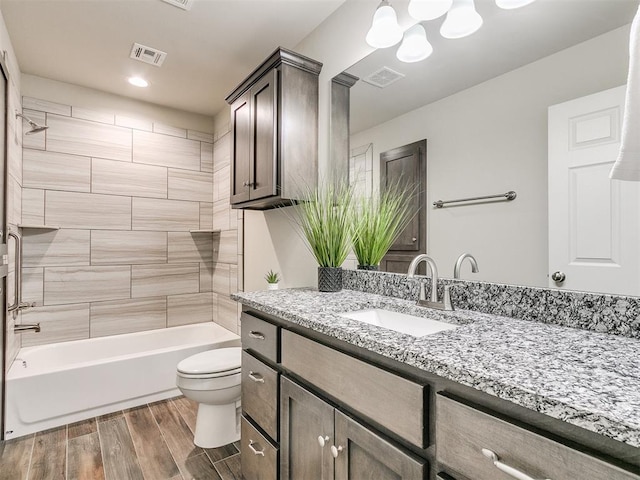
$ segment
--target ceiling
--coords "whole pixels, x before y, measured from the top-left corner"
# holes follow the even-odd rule
[[[194,0],[191,11],[185,11],[158,0],[1,0],[0,5],[22,73],[34,75],[104,91],[186,111],[212,116],[224,109],[224,97],[278,46],[293,48],[342,4],[345,0]],[[164,51],[168,55],[160,68],[128,58],[134,41]],[[146,89],[130,86],[125,80],[131,75],[141,75],[151,83]]]
[[[416,108],[438,100],[631,22],[638,7],[638,0],[540,0],[516,10],[503,10],[497,7],[494,0],[475,0],[476,7],[484,21],[483,26],[471,36],[454,40],[443,39],[438,32],[445,17],[423,23],[434,50],[430,57],[420,62],[410,64],[401,62],[395,58],[396,47],[376,50],[346,71],[363,79],[384,65],[407,76],[383,89],[359,81],[351,90],[351,132],[356,133],[380,124]],[[396,0],[394,4],[399,16],[406,10],[406,1]]]

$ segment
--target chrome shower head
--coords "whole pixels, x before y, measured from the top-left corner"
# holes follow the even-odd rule
[[[41,132],[49,128],[48,126],[42,126],[33,121],[29,118],[24,115],[23,114],[16,111],[16,118],[20,117],[21,118],[27,122],[31,128],[32,129],[26,132],[25,131],[25,135],[30,135]]]

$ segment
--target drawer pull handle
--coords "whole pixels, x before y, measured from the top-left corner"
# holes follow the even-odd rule
[[[261,374],[256,373],[252,371],[250,371],[248,376],[249,376],[250,379],[257,383],[265,383],[265,381]]]
[[[494,452],[488,449],[482,449],[482,454],[487,458],[491,460],[496,468],[518,480],[536,480],[536,479],[517,469],[499,461],[498,455]],[[544,480],[550,480],[549,478]]]
[[[260,332],[254,331],[250,331],[249,334],[250,337],[255,339],[264,340],[265,340],[265,335]]]
[[[339,446],[337,447],[333,445],[330,447],[331,453],[334,458],[338,458],[339,454],[343,451],[343,446]]]
[[[320,435],[319,437],[318,435],[318,442],[320,446],[324,448],[324,447],[331,437],[327,436]]]
[[[256,455],[265,456],[264,451],[264,449],[260,450],[255,450],[257,449],[253,446],[255,445],[259,445],[258,446],[260,445],[258,444],[252,440],[249,440],[249,444],[248,445],[250,450]]]

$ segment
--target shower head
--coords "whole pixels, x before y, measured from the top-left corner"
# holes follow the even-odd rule
[[[26,132],[25,131],[25,135],[30,135],[41,132],[49,128],[48,126],[42,126],[33,121],[29,118],[24,115],[23,114],[16,111],[16,118],[20,117],[28,123],[31,128],[32,129]]]

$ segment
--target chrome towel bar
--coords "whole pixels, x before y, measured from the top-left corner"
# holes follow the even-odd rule
[[[437,208],[442,208],[446,204],[452,203],[469,202],[483,200],[492,199],[496,199],[500,198],[506,201],[510,201],[515,199],[517,195],[515,191],[509,191],[502,194],[483,196],[452,200],[445,200],[447,201],[439,200],[432,203]]]

